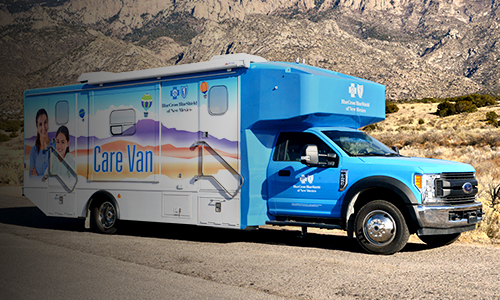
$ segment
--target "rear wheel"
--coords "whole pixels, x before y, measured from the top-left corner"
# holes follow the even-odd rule
[[[455,234],[437,235],[426,235],[420,236],[419,234],[419,237],[423,242],[432,247],[438,247],[445,246],[451,244],[456,241],[460,237],[461,233],[453,233]]]
[[[110,201],[105,201],[95,206],[92,211],[92,219],[94,227],[96,230],[102,233],[109,234],[115,233],[117,229],[116,224],[117,226],[117,211],[115,205]]]
[[[399,251],[404,248],[407,243],[409,236],[409,231],[403,215],[397,207],[391,203],[383,200],[377,200],[365,204],[358,212],[355,220],[356,238],[363,249],[370,253],[379,254],[392,254]]]

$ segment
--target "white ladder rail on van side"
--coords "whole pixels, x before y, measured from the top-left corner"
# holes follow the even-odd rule
[[[220,154],[205,141],[197,141],[194,145],[195,147],[202,146],[201,157],[201,174],[195,176],[194,179],[197,180],[201,178],[210,178],[214,180],[225,192],[233,198],[238,194],[242,187],[244,183],[244,179],[242,175],[229,164]],[[233,194],[223,186],[214,176],[210,175],[204,175],[204,148],[205,146],[209,148],[214,153],[223,161],[226,167],[228,167],[229,171],[239,177],[239,184],[235,192]]]

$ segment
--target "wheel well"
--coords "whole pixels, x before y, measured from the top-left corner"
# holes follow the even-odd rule
[[[417,223],[415,217],[411,215],[410,210],[404,200],[397,193],[390,189],[382,187],[376,187],[367,189],[359,193],[355,201],[354,206],[354,217],[363,206],[369,202],[376,200],[384,200],[391,203],[397,207],[403,215],[404,217],[410,233],[415,233],[417,228]]]
[[[118,204],[114,196],[110,193],[106,191],[96,191],[90,198],[87,204],[87,208],[86,210],[87,214],[86,218],[90,217],[91,212],[93,208],[101,204],[106,201],[110,201],[115,206],[118,220],[120,217],[120,212]]]

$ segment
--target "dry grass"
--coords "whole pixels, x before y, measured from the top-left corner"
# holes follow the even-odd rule
[[[12,139],[8,141],[0,143],[0,184],[18,185],[22,184],[23,160],[23,145],[22,134],[23,133],[19,132],[19,136]]]

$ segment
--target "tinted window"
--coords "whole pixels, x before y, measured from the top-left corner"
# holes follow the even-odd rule
[[[136,130],[136,123],[135,110],[131,109],[124,110],[115,110],[111,112],[110,117],[110,131],[112,135],[131,135],[135,134]]]
[[[224,86],[215,86],[210,89],[208,102],[208,106],[209,110],[212,115],[221,115],[225,113],[228,109],[228,92],[226,87]]]
[[[286,132],[280,134],[278,140],[273,158],[274,161],[295,161],[299,162],[303,151],[306,145],[310,144],[317,145],[319,154],[335,153],[329,146],[318,137],[312,133],[294,132]],[[325,160],[326,162],[326,157],[320,157],[320,161]]]
[[[56,124],[61,125],[67,124],[69,120],[69,106],[67,101],[60,101],[56,103],[56,109],[55,114],[56,120]]]

